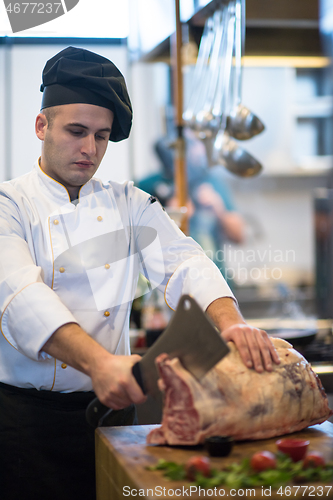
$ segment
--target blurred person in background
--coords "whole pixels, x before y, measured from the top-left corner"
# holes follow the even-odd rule
[[[189,221],[189,234],[201,245],[208,257],[212,259],[227,280],[229,285],[233,287],[233,282],[228,277],[226,270],[224,256],[224,246],[229,242],[237,244],[243,243],[245,236],[245,224],[242,216],[237,210],[225,177],[225,172],[221,166],[208,167],[206,153],[204,145],[190,129],[185,129],[184,134],[186,146],[186,158],[189,198],[187,206]],[[158,140],[154,146],[155,152],[161,163],[161,172],[143,178],[137,182],[138,187],[158,198],[162,205],[166,207],[177,207],[177,201],[174,191],[174,175],[173,171],[174,157],[174,150],[172,146],[172,140],[167,136]]]

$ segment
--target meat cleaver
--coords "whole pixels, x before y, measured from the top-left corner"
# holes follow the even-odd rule
[[[134,365],[132,369],[134,377],[144,393],[156,397],[159,392],[157,383],[159,376],[155,363],[156,356],[166,352],[170,358],[178,357],[182,364],[195,378],[199,380],[224,357],[228,354],[229,348],[216,328],[194,299],[188,295],[183,295],[180,299],[176,310],[167,327],[143,356],[141,360]],[[95,398],[88,406],[86,412],[86,418],[89,424],[96,428],[112,410]]]

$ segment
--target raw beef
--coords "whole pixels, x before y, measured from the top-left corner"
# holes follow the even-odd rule
[[[274,365],[273,371],[260,373],[245,367],[234,344],[229,342],[231,352],[212,369],[199,383],[181,364],[177,358],[170,360],[165,353],[155,359],[161,376],[159,383],[164,392],[164,407],[161,427],[151,431],[147,438],[147,442],[152,444],[191,445],[202,443],[206,437],[214,435],[231,435],[237,440],[255,439],[264,439],[298,431],[311,425],[321,423],[333,414],[329,408],[326,394],[319,379],[303,356],[292,348],[291,344],[281,339],[272,339],[281,360],[280,365]]]

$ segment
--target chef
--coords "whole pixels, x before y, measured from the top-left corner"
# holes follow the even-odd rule
[[[261,371],[270,369],[279,359],[265,332],[247,325],[239,312],[233,295],[220,273],[195,241],[185,236],[169,218],[157,200],[134,186],[132,182],[104,182],[94,177],[110,141],[121,141],[129,136],[132,120],[132,109],[123,76],[111,61],[87,50],[69,47],[48,60],[43,71],[42,104],[34,127],[42,145],[41,156],[28,174],[0,185],[0,443],[1,497],[7,500],[22,498],[75,499],[91,499],[95,498],[94,459],[94,432],[85,422],[85,407],[95,397],[114,410],[109,425],[126,425],[134,422],[134,405],[146,400],[132,375],[131,367],[140,357],[129,353],[129,314],[139,274],[145,276],[150,289],[157,288],[162,292],[169,307],[174,310],[182,293],[190,293],[217,324],[225,340],[235,342],[247,367]]]

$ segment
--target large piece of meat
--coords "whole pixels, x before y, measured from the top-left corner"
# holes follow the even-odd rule
[[[245,367],[234,344],[229,342],[230,353],[211,370],[199,383],[181,364],[177,358],[170,360],[166,354],[160,355],[156,360],[161,377],[160,383],[164,392],[164,407],[161,427],[152,430],[146,439],[149,444],[192,445],[202,443],[206,437],[216,435],[232,435],[236,440],[255,439],[264,439],[298,431],[308,426],[321,423],[333,414],[329,408],[326,394],[319,379],[303,356],[292,348],[291,344],[281,339],[272,339],[281,360],[280,365],[274,365],[273,371],[260,373]]]

